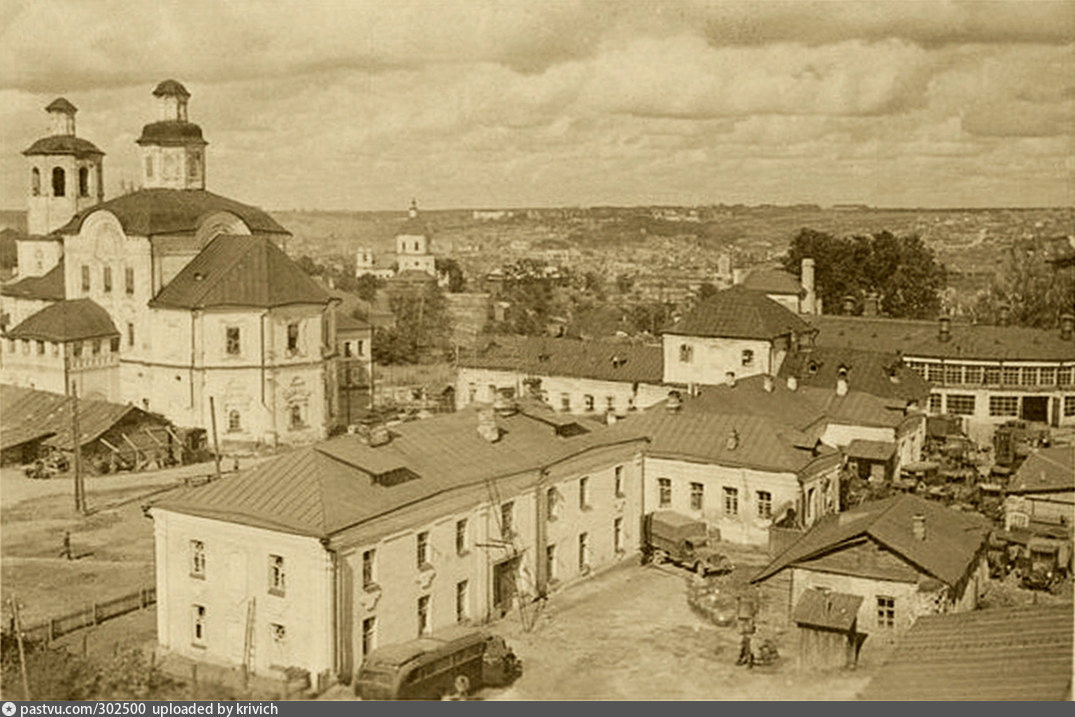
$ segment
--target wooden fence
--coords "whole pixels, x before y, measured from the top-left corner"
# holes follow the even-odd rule
[[[49,643],[60,637],[88,627],[92,627],[125,614],[146,608],[156,603],[156,587],[147,587],[126,595],[93,604],[81,610],[22,627],[23,639],[41,641]],[[4,629],[5,634],[14,634],[14,619]]]

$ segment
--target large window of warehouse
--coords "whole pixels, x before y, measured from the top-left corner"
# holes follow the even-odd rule
[[[974,415],[975,411],[975,396],[971,395],[963,395],[951,394],[947,396],[947,413],[955,415]]]

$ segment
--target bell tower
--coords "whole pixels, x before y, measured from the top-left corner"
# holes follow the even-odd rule
[[[65,98],[58,98],[46,107],[49,135],[38,140],[22,153],[27,159],[27,222],[29,235],[46,235],[67,223],[74,214],[103,200],[103,152],[92,143],[76,136],[75,123],[76,107]]]
[[[158,100],[158,121],[145,125],[141,137],[136,141],[142,148],[142,186],[146,188],[205,189],[205,149],[207,142],[203,139],[201,127],[188,121],[187,108],[190,94],[182,84],[174,80],[165,80],[156,87],[153,94]]]
[[[396,239],[396,252],[399,271],[418,271],[427,273],[432,276],[436,276],[435,263],[435,257],[430,251],[429,230],[426,224],[420,218],[416,200],[412,200],[408,213],[408,217],[397,232]]]

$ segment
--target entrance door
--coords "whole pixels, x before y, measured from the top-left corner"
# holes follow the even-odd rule
[[[516,577],[520,558],[516,557],[494,564],[493,585],[493,598],[494,608],[503,615],[512,607],[512,603],[517,593]]]
[[[1024,396],[1022,400],[1022,411],[1021,418],[1025,420],[1046,423],[1048,420],[1048,402],[1049,398],[1046,396]]]

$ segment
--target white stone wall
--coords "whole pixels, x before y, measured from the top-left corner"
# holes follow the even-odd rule
[[[1030,520],[1057,523],[1063,521],[1069,526],[1075,526],[1075,490],[1010,495],[1005,498],[1004,507],[1005,529],[1009,530],[1015,527],[1026,527]]]
[[[16,242],[17,258],[17,275],[18,279],[35,276],[43,276],[57,264],[63,255],[63,245],[62,241],[46,240],[20,240]]]
[[[566,394],[569,406],[566,412],[574,414],[599,416],[608,412],[610,396],[612,409],[617,416],[624,416],[634,409],[641,410],[667,398],[669,388],[654,384],[608,381],[587,378],[543,375],[537,376],[508,370],[464,367],[460,367],[457,374],[456,391],[456,408],[462,408],[472,402],[491,403],[495,397],[493,389],[513,389],[518,397],[529,396],[529,388],[522,382],[527,378],[539,378],[541,382],[540,389],[545,400],[554,410],[564,411],[563,399]],[[593,410],[587,410],[587,396],[593,396]]]
[[[775,355],[773,343],[768,341],[739,339],[694,337],[665,334],[663,338],[664,356],[664,383],[686,384],[690,383],[716,385],[725,382],[727,372],[733,372],[737,379],[764,373],[775,374],[779,367],[779,356]],[[680,346],[692,347],[692,357],[690,362],[681,362]],[[753,360],[749,366],[743,366],[743,351],[753,351]]]
[[[103,197],[101,157],[80,159],[72,155],[35,155],[27,158],[26,174],[27,200],[27,232],[32,235],[45,235],[65,225],[76,213],[101,201]],[[63,196],[53,196],[52,174],[55,167],[63,168],[65,175],[65,190]],[[85,197],[79,194],[79,171],[82,167],[88,171],[88,191]],[[31,175],[35,167],[40,175],[40,194],[33,194]]]

